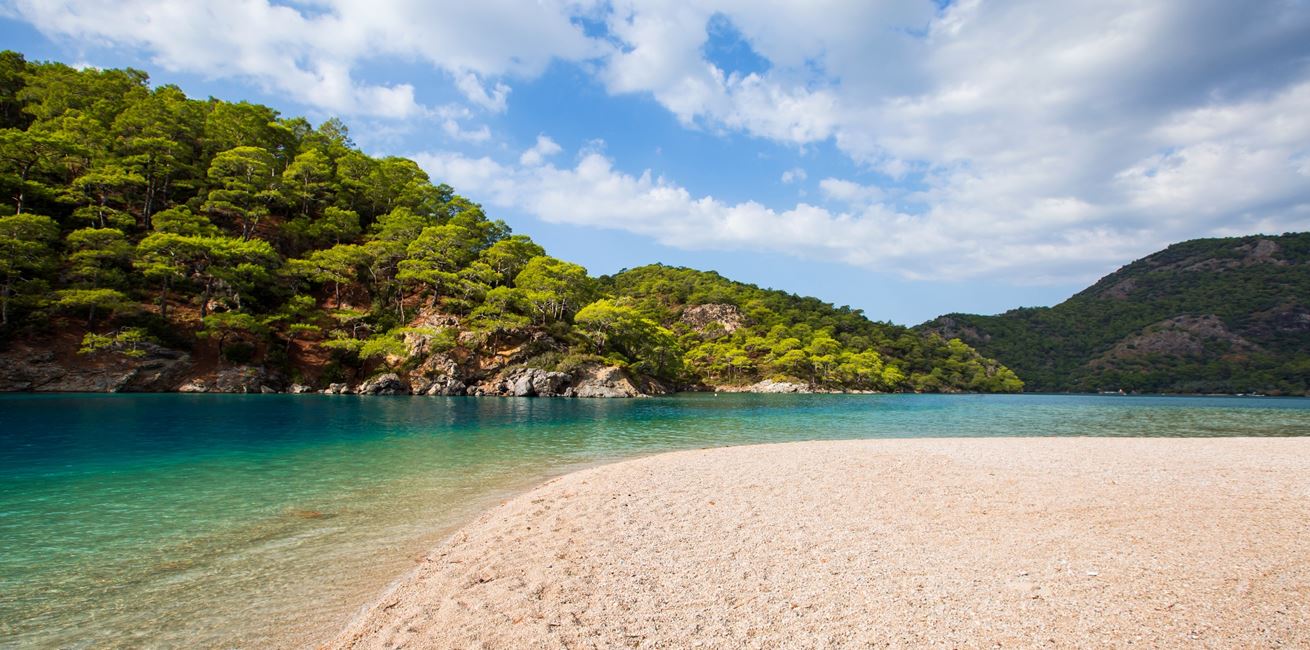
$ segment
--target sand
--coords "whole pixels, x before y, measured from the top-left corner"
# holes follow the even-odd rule
[[[330,648],[640,648],[1005,647],[1310,647],[1310,438],[1206,439],[1011,438],[811,442],[675,452],[589,469],[556,479],[499,506],[455,534],[341,633]]]

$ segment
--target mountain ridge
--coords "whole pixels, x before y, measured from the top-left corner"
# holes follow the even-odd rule
[[[1310,232],[1190,240],[1173,245],[1124,266],[1061,303],[1052,307],[1022,308],[995,315],[947,314],[920,325],[916,329],[962,340],[1014,369],[1025,381],[1027,390],[1065,392],[1134,391],[1138,392],[1307,394],[1310,389]]]

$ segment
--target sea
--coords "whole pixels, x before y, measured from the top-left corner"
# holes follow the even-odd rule
[[[451,533],[491,507],[554,476],[597,464],[672,450],[819,439],[1026,436],[1310,436],[1310,398],[1059,395],[803,395],[695,394],[633,399],[500,398],[326,395],[0,394],[0,648],[252,648],[311,647],[329,638]]]

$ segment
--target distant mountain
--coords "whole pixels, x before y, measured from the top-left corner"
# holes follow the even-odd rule
[[[1060,304],[1049,308],[1022,308],[994,316],[947,314],[917,327],[921,330],[963,341],[1014,370],[1031,391],[1094,391],[1117,390],[1149,392],[1307,394],[1310,389],[1310,232],[1283,235],[1194,240],[1178,244],[1127,265]]]

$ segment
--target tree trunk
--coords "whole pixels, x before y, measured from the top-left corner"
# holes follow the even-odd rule
[[[202,297],[201,314],[200,313],[202,319],[208,315],[208,307],[212,294],[212,279],[206,281],[204,292]]]
[[[162,283],[160,295],[158,302],[160,309],[160,315],[163,320],[167,321],[167,302],[170,282],[166,280]]]

